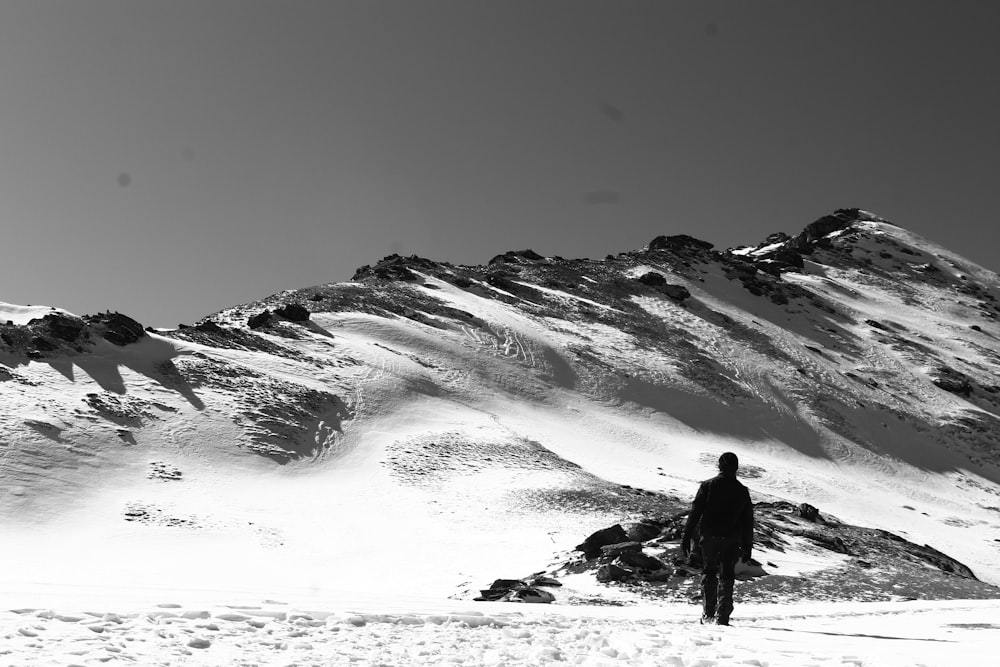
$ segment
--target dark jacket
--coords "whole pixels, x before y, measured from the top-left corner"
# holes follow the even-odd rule
[[[717,477],[701,482],[685,526],[683,544],[687,545],[697,532],[702,538],[713,537],[737,539],[741,548],[748,555],[752,546],[754,521],[753,508],[748,489],[736,477],[734,473],[721,472]]]

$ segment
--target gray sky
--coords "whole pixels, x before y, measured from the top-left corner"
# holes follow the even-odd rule
[[[837,207],[864,207],[996,271],[1000,102],[999,4],[994,2],[705,2],[406,0],[192,0],[1,0],[0,10],[0,301],[62,306],[78,314],[116,309],[152,326],[171,326],[285,289],[350,279],[354,269],[394,252],[475,265],[507,250],[531,248],[543,254],[594,258],[640,247],[659,234],[687,233],[724,247],[757,242],[776,230],[792,233]]]

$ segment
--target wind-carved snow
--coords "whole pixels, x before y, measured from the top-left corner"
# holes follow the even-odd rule
[[[521,281],[512,281],[517,284],[525,286],[537,291],[553,296],[559,299],[571,300],[576,301],[600,308],[611,310],[617,310],[604,304],[582,297],[576,295],[572,295],[562,291],[553,289],[538,285],[535,285]]]

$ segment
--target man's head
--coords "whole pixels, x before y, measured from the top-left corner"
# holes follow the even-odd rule
[[[735,474],[738,469],[739,465],[738,457],[733,452],[726,452],[721,455],[718,462],[718,467],[721,473],[731,473]]]

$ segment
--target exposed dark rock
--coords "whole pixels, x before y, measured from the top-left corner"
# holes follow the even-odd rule
[[[784,232],[777,232],[771,234],[765,238],[762,245],[771,245],[779,243],[784,243],[790,240],[792,237],[788,234]]]
[[[642,544],[638,542],[625,542],[602,546],[600,550],[602,558],[610,560],[628,553],[641,553],[642,549]]]
[[[264,326],[270,323],[274,317],[270,310],[265,310],[252,316],[247,321],[247,325],[252,329],[256,329]]]
[[[653,287],[662,287],[666,285],[666,278],[660,272],[648,272],[635,279],[641,283]]]
[[[86,328],[86,323],[80,318],[60,313],[49,313],[38,319],[32,319],[29,323],[29,327],[40,333],[46,333],[58,339],[69,342],[77,341]]]
[[[681,285],[672,284],[668,284],[663,287],[663,292],[669,297],[677,301],[683,301],[691,296],[690,291],[685,287]]]
[[[850,208],[848,209],[838,209],[831,215],[824,216],[809,224],[794,240],[794,245],[799,248],[803,248],[811,244],[833,232],[846,229],[859,220],[871,219],[858,208]]]
[[[4,325],[0,325],[0,340],[9,347],[18,351],[25,351],[32,343],[32,335],[30,330],[26,327],[14,325],[11,321]]]
[[[601,555],[601,548],[608,545],[624,543],[629,541],[628,536],[623,528],[620,524],[616,524],[610,527],[605,528],[595,532],[585,539],[583,543],[575,547],[575,550],[582,551],[587,559],[596,558]]]
[[[913,545],[910,552],[940,570],[966,578],[979,581],[978,579],[969,567],[932,547],[928,545],[919,546]]]
[[[436,275],[441,272],[441,265],[433,261],[414,255],[404,257],[394,254],[381,259],[375,266],[366,265],[357,269],[351,280],[356,281],[363,281],[369,279],[395,281],[399,280],[406,281],[416,281],[419,277],[410,269],[416,269],[429,274]]]
[[[940,366],[933,373],[931,380],[938,387],[946,391],[966,397],[969,397],[973,391],[973,387],[971,379],[963,373],[945,366]]]
[[[551,592],[530,586],[524,586],[511,591],[506,597],[507,600],[512,602],[535,603],[550,603],[554,601],[555,597]]]
[[[630,541],[639,542],[643,542],[659,537],[664,525],[659,522],[647,519],[645,519],[635,523],[629,524],[624,528]]]
[[[659,250],[668,250],[675,251],[689,249],[705,251],[710,250],[714,247],[714,244],[691,237],[690,235],[683,235],[663,236],[663,235],[655,237],[648,245],[648,250],[652,251]]]
[[[627,580],[633,576],[633,572],[630,570],[613,563],[607,563],[602,565],[598,568],[595,576],[598,582],[605,583]]]
[[[766,255],[767,262],[758,262],[757,265],[760,269],[776,275],[788,270],[804,268],[804,260],[801,254],[787,247],[782,247]]]
[[[530,249],[520,251],[509,251],[503,254],[495,256],[489,261],[488,265],[492,266],[498,264],[515,264],[527,260],[533,262],[541,261],[546,258]]]
[[[655,557],[646,554],[641,551],[624,552],[618,559],[621,564],[625,566],[647,571],[658,571],[663,569],[665,565],[662,561]]]
[[[528,581],[528,585],[535,587],[541,586],[552,587],[561,587],[563,584],[554,578],[546,576],[537,576],[532,578]]]
[[[489,285],[508,292],[515,292],[517,288],[506,276],[500,273],[492,273],[486,276],[486,281]]]
[[[473,600],[480,601],[499,601],[503,600],[530,603],[551,603],[555,598],[552,593],[539,587],[542,586],[562,586],[559,582],[553,579],[543,577],[534,580],[530,583],[517,579],[496,579],[489,589],[480,590],[480,595]]]
[[[491,585],[489,589],[484,589],[480,591],[480,596],[474,599],[478,601],[492,601],[499,600],[516,588],[526,584],[520,579],[497,579]]]
[[[32,338],[31,342],[35,349],[41,352],[46,352],[55,350],[58,346],[41,336],[36,336]]]
[[[210,320],[206,320],[199,323],[193,327],[197,331],[213,333],[222,333],[226,330],[215,322]]]
[[[122,313],[110,312],[85,316],[84,319],[88,325],[104,338],[113,344],[123,346],[136,342],[147,336],[142,324]]]
[[[274,310],[275,314],[293,322],[300,322],[309,321],[311,314],[309,309],[298,303],[290,303]]]
[[[798,512],[799,516],[811,522],[822,521],[819,512],[817,508],[807,503],[801,503],[798,508]]]
[[[757,246],[757,251],[752,255],[727,253],[731,259],[753,265],[761,271],[774,276],[779,276],[784,272],[804,269],[803,255],[810,255],[818,248],[834,248],[827,236],[833,232],[850,229],[854,223],[864,220],[885,221],[857,208],[854,209],[840,209],[811,223],[798,236],[792,237],[780,232],[772,234],[762,243]],[[756,285],[749,290],[755,293],[761,286]]]

